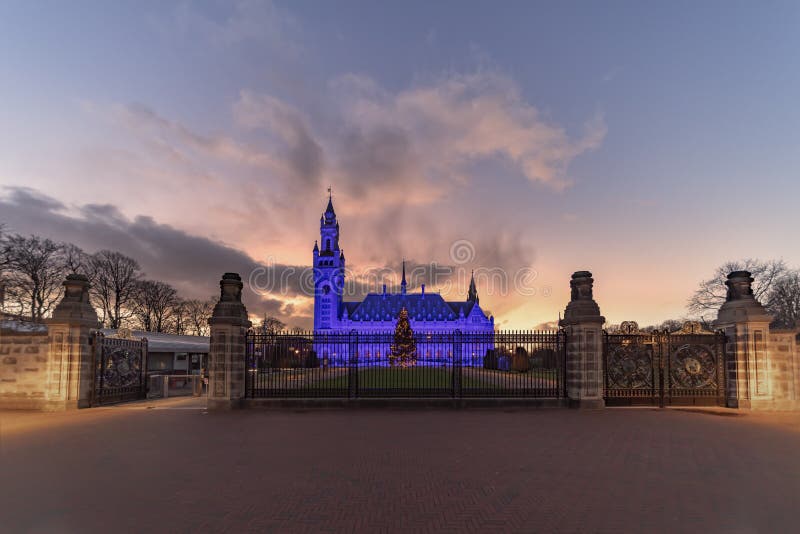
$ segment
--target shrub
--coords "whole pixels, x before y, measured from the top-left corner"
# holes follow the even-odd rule
[[[493,349],[487,349],[484,359],[483,364],[484,369],[491,370],[498,370],[498,359],[496,351]]]
[[[497,369],[501,371],[509,371],[511,368],[511,357],[507,354],[500,354],[498,357],[498,365]]]
[[[524,347],[517,347],[513,356],[512,361],[512,370],[523,373],[528,372],[530,368],[530,363],[528,358],[528,354]]]

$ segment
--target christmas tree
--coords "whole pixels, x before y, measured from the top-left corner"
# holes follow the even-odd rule
[[[389,357],[389,361],[391,366],[407,367],[414,366],[416,362],[416,346],[412,330],[410,326],[407,309],[402,308],[399,314],[396,328],[394,336],[394,342],[391,347],[391,353]]]

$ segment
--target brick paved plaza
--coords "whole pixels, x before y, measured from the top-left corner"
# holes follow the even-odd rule
[[[464,532],[468,531],[653,532],[797,532],[800,506],[800,414],[714,415],[707,413],[652,409],[412,411],[368,410],[209,413],[182,400],[156,404],[86,410],[64,414],[1,413],[2,483],[0,509],[4,532],[194,532],[206,531],[327,532]]]

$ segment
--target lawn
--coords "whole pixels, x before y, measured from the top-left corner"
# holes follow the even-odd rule
[[[363,368],[358,370],[358,384],[359,390],[372,389],[408,389],[417,390],[448,389],[452,387],[452,373],[451,369],[431,367],[412,367],[406,368],[376,367],[374,368]],[[311,387],[325,389],[348,388],[348,374],[343,374],[334,378],[320,380]],[[482,381],[472,380],[468,381],[462,377],[463,387],[486,387]]]
[[[424,390],[451,389],[453,377],[451,368],[429,367],[421,367],[405,368],[382,367],[362,368],[358,370],[358,390]],[[462,389],[518,389],[553,388],[557,380],[557,372],[553,370],[538,369],[523,373],[467,368],[463,368],[461,378]],[[349,388],[349,377],[346,370],[340,369],[332,377],[327,374],[332,372],[315,369],[304,377],[304,387],[311,389],[339,390]]]

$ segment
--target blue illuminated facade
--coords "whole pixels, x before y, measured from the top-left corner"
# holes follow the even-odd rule
[[[384,284],[382,293],[371,293],[360,301],[344,301],[343,294],[345,275],[345,256],[339,245],[340,229],[330,197],[327,207],[320,220],[320,241],[314,245],[313,254],[314,276],[314,331],[318,334],[342,334],[356,332],[360,334],[393,332],[401,309],[405,308],[408,312],[412,330],[418,335],[460,332],[464,334],[476,333],[491,334],[494,330],[494,317],[487,317],[480,306],[473,276],[466,301],[445,301],[440,294],[426,292],[423,284],[419,293],[408,293],[404,263],[400,293],[388,293]],[[422,354],[418,355],[418,361],[445,362],[452,356],[452,345],[439,347],[426,343]],[[487,349],[492,348],[493,343],[472,343],[461,352],[464,365],[480,364]],[[363,361],[385,360],[390,346],[386,344],[362,347],[359,351],[359,359]],[[342,344],[337,350],[329,346],[316,346],[319,358],[328,358],[331,362],[346,359],[347,347]],[[491,336],[480,336],[488,340]]]

